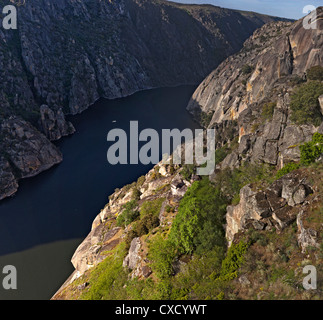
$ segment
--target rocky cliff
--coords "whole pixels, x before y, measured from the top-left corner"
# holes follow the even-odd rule
[[[51,1],[26,1],[24,5],[18,7],[18,30],[0,30],[0,68],[1,72],[0,99],[1,110],[0,137],[6,136],[6,132],[16,130],[7,125],[27,126],[21,130],[29,130],[30,122],[35,129],[34,133],[50,149],[56,148],[49,142],[74,132],[73,124],[65,121],[65,114],[75,114],[83,111],[101,97],[110,98],[124,97],[136,91],[153,87],[198,83],[225,58],[241,48],[243,41],[257,28],[267,22],[278,19],[262,15],[223,9],[211,6],[182,5],[165,1],[127,0],[103,1],[92,0],[80,1],[59,0]],[[0,138],[0,148],[2,156],[0,162],[2,187],[0,194],[1,198],[11,195],[18,188],[17,180],[25,176],[25,171],[21,171],[11,156],[12,152],[7,152],[8,145]],[[20,149],[25,148],[19,159],[32,175],[58,162],[59,153],[36,155],[30,145],[19,140]],[[8,2],[0,0],[1,8]],[[24,154],[34,155],[25,159]],[[25,139],[16,135],[16,139]]]
[[[53,298],[56,299],[268,299],[322,299],[322,289],[305,291],[302,285],[302,267],[310,264],[316,266],[318,274],[322,274],[322,202],[323,198],[322,177],[323,132],[322,97],[323,92],[322,23],[323,8],[318,8],[318,29],[309,31],[302,28],[302,20],[292,23],[278,22],[270,23],[258,30],[246,41],[242,50],[226,60],[201,83],[187,107],[203,126],[216,129],[215,171],[208,177],[197,177],[194,165],[165,165],[161,163],[135,182],[115,191],[109,202],[93,222],[92,231],[76,251],[72,259],[75,271]]]

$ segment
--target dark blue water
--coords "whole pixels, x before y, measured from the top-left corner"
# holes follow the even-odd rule
[[[108,197],[116,188],[132,182],[152,168],[153,165],[110,165],[107,160],[107,150],[112,143],[107,143],[107,133],[114,128],[120,128],[128,132],[130,121],[135,120],[139,122],[139,129],[152,128],[159,132],[163,129],[170,129],[177,128],[181,130],[187,128],[194,129],[198,127],[186,110],[187,103],[195,89],[194,85],[181,87],[156,89],[139,92],[126,98],[112,100],[101,100],[80,115],[70,118],[77,131],[74,135],[60,140],[57,144],[65,157],[62,163],[35,177],[20,181],[20,188],[14,197],[0,202],[0,256],[16,253],[14,262],[24,268],[34,268],[39,274],[39,284],[36,295],[31,284],[27,285],[21,294],[22,298],[34,297],[48,299],[66,279],[62,277],[62,268],[66,267],[66,274],[72,270],[69,260],[64,256],[60,269],[54,268],[44,259],[43,250],[39,250],[39,257],[34,252],[32,258],[28,260],[28,253],[20,254],[23,259],[19,263],[19,253],[37,246],[65,241],[71,245],[65,247],[68,252],[75,248],[77,241],[70,241],[84,238],[90,230],[92,221],[108,201]],[[56,287],[47,285],[46,280],[49,276],[57,282]],[[52,245],[47,249],[52,251],[52,256],[59,253],[56,247]],[[0,259],[0,272],[7,261],[5,256]],[[62,255],[58,255],[57,259],[62,259]],[[46,251],[47,255],[51,253]]]

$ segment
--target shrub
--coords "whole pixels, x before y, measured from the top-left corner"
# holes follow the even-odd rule
[[[124,209],[121,214],[118,215],[117,220],[117,225],[120,226],[126,226],[130,224],[132,222],[136,220],[139,216],[139,211],[135,210],[135,209],[137,206],[137,202],[134,200],[133,200],[129,202],[125,204],[124,204],[122,208]]]
[[[291,120],[297,124],[313,124],[317,126],[321,125],[322,118],[320,110],[319,102],[318,100],[319,96],[323,94],[323,83],[316,81],[312,81],[302,85],[292,94],[290,106],[292,111]]]
[[[132,200],[138,201],[140,200],[141,192],[138,190],[140,189],[134,188],[132,190]]]
[[[251,73],[253,71],[253,67],[247,64],[245,64],[242,68],[241,70],[242,74],[246,75]]]
[[[159,216],[160,211],[163,203],[165,200],[165,198],[157,198],[157,199],[149,201],[145,201],[142,205],[140,209],[140,216],[143,217],[148,214],[151,214],[155,216]]]
[[[148,256],[152,263],[151,265],[153,270],[156,274],[159,279],[165,279],[170,277],[173,273],[173,267],[172,265],[176,255],[175,251],[175,247],[173,243],[167,239],[163,239],[163,237],[158,234],[152,241],[149,246],[149,252]]]
[[[243,241],[241,241],[237,244],[232,244],[228,251],[226,256],[224,260],[222,261],[222,265],[219,279],[224,280],[231,280],[237,277],[237,272],[238,270],[241,266],[244,261],[244,256],[248,249],[250,245],[251,244]]]
[[[212,249],[215,245],[220,246],[225,246],[225,241],[223,227],[224,217],[226,210],[226,200],[219,189],[212,186],[209,180],[206,178],[192,184],[181,201],[179,206],[178,213],[175,218],[171,229],[169,237],[174,243],[181,253],[191,253],[195,251],[198,253],[203,251]]]
[[[264,118],[266,120],[271,120],[273,116],[275,108],[277,104],[276,102],[268,102],[263,105],[262,114],[262,118]]]
[[[300,146],[301,156],[301,163],[305,165],[308,165],[316,160],[323,152],[323,135],[316,132],[313,136],[312,141],[311,141]]]
[[[318,66],[314,66],[307,70],[307,78],[310,80],[316,80],[323,81],[323,67],[319,65]]]
[[[278,171],[276,175],[277,179],[278,179],[287,174],[291,172],[300,168],[300,164],[299,163],[289,162],[291,163],[287,163],[283,168]]]
[[[212,112],[207,113],[205,112],[201,112],[200,115],[200,120],[199,122],[201,123],[202,127],[207,128],[209,125],[213,117],[214,113],[214,112],[210,111]]]
[[[183,178],[184,179],[188,181],[190,180],[192,175],[195,173],[195,168],[193,164],[187,164],[185,165],[184,165],[182,170],[181,173],[180,173]]]
[[[155,228],[159,225],[159,218],[156,216],[152,214],[147,214],[140,220],[136,222],[134,229],[134,231],[137,237],[139,237],[146,234],[150,231]]]
[[[136,185],[137,185],[137,188],[140,188],[143,184],[145,181],[145,177],[143,174],[142,176],[138,178]]]

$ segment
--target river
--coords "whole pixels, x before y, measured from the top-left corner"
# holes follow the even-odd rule
[[[108,196],[117,188],[134,181],[153,167],[153,165],[110,165],[107,160],[107,152],[109,145],[107,141],[107,133],[114,128],[119,128],[129,133],[129,121],[138,121],[139,129],[153,128],[160,133],[162,129],[195,129],[199,128],[185,108],[196,86],[181,86],[179,87],[152,89],[139,92],[125,98],[111,100],[101,99],[84,112],[69,119],[76,128],[76,134],[62,139],[56,143],[62,152],[64,159],[62,163],[35,177],[20,181],[20,187],[15,196],[0,202],[0,299],[26,299],[49,300],[73,270],[70,260],[74,251],[90,230],[92,221],[108,201]],[[17,290],[3,290],[1,280],[5,277],[2,273],[3,266],[11,264],[17,268]]]

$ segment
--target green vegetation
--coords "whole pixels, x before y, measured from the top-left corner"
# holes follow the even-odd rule
[[[118,215],[117,220],[117,225],[120,226],[126,226],[130,224],[132,222],[136,220],[139,216],[139,211],[135,210],[137,206],[137,202],[134,200],[133,200],[124,204],[122,208],[124,209],[121,214]]]
[[[301,165],[299,163],[291,162],[289,163],[288,163],[281,169],[277,172],[276,177],[278,179],[287,174],[295,170],[299,169]]]
[[[268,185],[274,181],[275,177],[273,173],[274,171],[274,167],[269,165],[261,164],[255,164],[245,163],[238,168],[232,170],[228,168],[223,170],[216,175],[215,179],[214,184],[221,189],[222,193],[227,197],[228,204],[237,204],[239,201],[239,195],[240,189],[246,185],[251,183],[256,184],[261,182],[262,186]]]
[[[200,121],[199,121],[202,126],[202,127],[207,128],[209,125],[211,121],[214,114],[214,111],[212,111],[208,113],[204,112],[201,112],[200,115]]]
[[[247,64],[246,64],[242,67],[241,71],[243,75],[245,75],[249,74],[253,71],[254,67]]]
[[[301,163],[305,165],[309,165],[310,163],[315,162],[316,159],[323,154],[323,135],[318,133],[315,133],[312,138],[312,141],[311,141],[300,146],[301,154]]]
[[[215,245],[220,246],[224,246],[225,242],[223,229],[224,217],[226,210],[226,200],[219,189],[212,186],[209,180],[205,178],[200,181],[194,182],[185,195],[180,204],[179,210],[175,218],[170,232],[169,239],[173,242],[180,253],[184,253],[201,252],[205,250],[211,250]]]
[[[146,215],[138,221],[136,223],[134,226],[134,230],[135,234],[133,237],[139,237],[143,235],[147,234],[152,230],[158,226],[159,226],[159,218],[156,216],[150,213]]]
[[[316,81],[310,81],[299,86],[294,92],[291,97],[291,101],[290,105],[292,112],[291,116],[291,120],[297,124],[313,124],[318,127],[321,124],[322,118],[320,111],[319,101],[318,100],[319,96],[323,94],[323,83]]]
[[[119,295],[119,290],[122,289],[121,284],[122,286],[121,278],[126,279],[126,273],[122,266],[123,260],[126,254],[125,245],[121,245],[111,252],[111,255],[107,258],[92,271],[90,277],[89,282],[91,285],[86,293],[83,294],[82,299],[87,300],[95,300],[108,299]]]
[[[157,198],[157,199],[149,201],[145,201],[142,205],[140,209],[140,216],[143,217],[148,214],[151,214],[158,217],[159,214],[163,203],[165,200],[165,198]]]
[[[268,102],[263,105],[262,114],[261,114],[263,119],[267,120],[271,120],[273,116],[275,108],[277,104],[276,102]]]
[[[173,268],[172,264],[176,256],[176,249],[173,242],[167,239],[165,239],[159,234],[152,242],[149,247],[149,258],[152,262],[151,266],[153,270],[156,274],[159,279],[162,280],[170,277],[173,273]]]
[[[200,255],[194,254],[190,262],[185,267],[183,271],[174,278],[173,283],[172,298],[200,300],[205,299],[207,300],[212,299],[222,300],[225,296],[224,291],[228,288],[230,281],[236,278],[238,274],[238,270],[243,264],[245,255],[250,244],[244,241],[242,241],[237,244],[232,244],[225,257],[223,248],[219,247],[215,247],[211,250],[207,251]]]
[[[182,166],[184,167],[183,168],[181,172],[182,173],[180,173],[184,180],[185,180],[189,181],[191,178],[194,173],[195,175],[195,166],[192,164],[186,164]]]
[[[307,70],[307,78],[310,80],[316,80],[323,81],[323,67],[319,65],[318,66],[314,66],[311,68]]]

